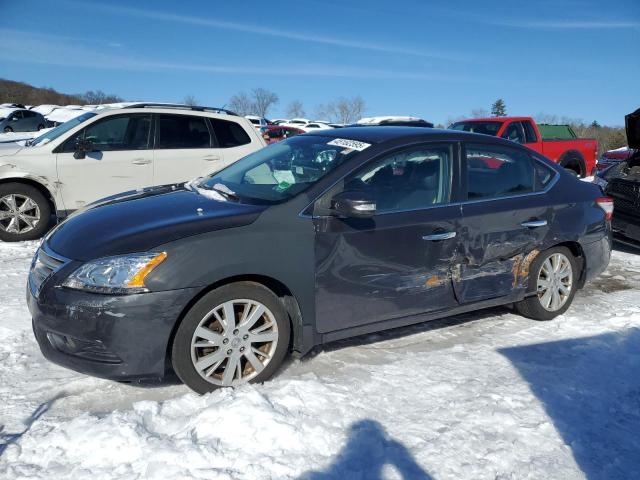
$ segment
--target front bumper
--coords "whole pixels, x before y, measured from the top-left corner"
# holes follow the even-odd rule
[[[32,316],[34,334],[44,356],[52,362],[79,372],[99,377],[122,381],[160,380],[169,372],[167,356],[172,331],[182,312],[189,302],[198,293],[196,288],[118,296],[96,294],[56,287],[51,287],[41,291],[37,299],[31,289],[27,287],[27,304]]]

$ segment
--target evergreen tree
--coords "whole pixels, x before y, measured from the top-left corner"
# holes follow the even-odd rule
[[[491,113],[492,115],[497,117],[502,116],[506,116],[506,107],[505,103],[502,99],[498,99],[492,104],[491,109]]]

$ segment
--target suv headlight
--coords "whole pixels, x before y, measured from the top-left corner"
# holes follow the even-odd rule
[[[64,287],[75,289],[108,294],[124,294],[139,293],[148,291],[144,283],[145,278],[150,272],[167,258],[166,252],[154,253],[132,254],[102,258],[85,264],[76,269],[63,283]]]

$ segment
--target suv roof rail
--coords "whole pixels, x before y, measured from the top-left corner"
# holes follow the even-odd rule
[[[182,104],[164,103],[142,102],[137,102],[126,106],[123,108],[166,108],[185,109],[195,111],[204,111],[216,113],[220,113],[230,115],[238,116],[238,114],[232,111],[223,108],[203,106],[197,106]]]

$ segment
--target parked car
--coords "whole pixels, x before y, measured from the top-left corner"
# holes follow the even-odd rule
[[[615,207],[612,225],[614,234],[622,239],[640,243],[640,108],[625,117],[627,138],[630,148],[633,153],[629,158],[611,166],[607,170],[597,173],[595,182],[602,186],[604,191],[613,199]]]
[[[379,116],[375,117],[366,117],[358,120],[356,124],[349,126],[407,126],[433,128],[434,124],[418,117],[402,116]]]
[[[55,108],[49,113],[45,117],[47,121],[47,125],[50,127],[56,127],[66,122],[82,115],[87,111],[91,111],[96,110],[91,108],[85,108],[80,106],[70,105],[72,106],[67,106]]]
[[[2,107],[0,110],[0,131],[7,133],[12,132],[24,132],[37,131],[45,128],[47,123],[44,117],[40,114],[27,109],[7,107]]]
[[[497,305],[514,304],[517,312],[537,320],[550,320],[568,309],[577,290],[605,269],[609,261],[611,200],[603,198],[599,186],[579,181],[542,155],[503,139],[454,131],[410,128],[357,127],[306,133],[269,146],[208,177],[182,185],[159,187],[106,199],[65,220],[46,237],[33,260],[28,283],[28,301],[36,338],[44,355],[55,363],[93,375],[126,381],[157,380],[174,370],[186,385],[198,392],[269,379],[290,351],[299,356],[326,342]]]
[[[594,139],[581,139],[576,137],[574,132],[567,126],[559,126],[545,125],[542,131],[531,117],[492,117],[463,120],[452,124],[449,128],[456,130],[478,133],[500,137],[522,144],[548,157],[579,177],[584,177],[593,173],[597,156],[598,142]]]
[[[627,160],[633,156],[636,152],[636,150],[626,146],[617,149],[611,150],[604,152],[601,156],[597,161],[596,166],[596,171],[600,171],[605,170],[611,166],[615,165]]]
[[[301,128],[290,127],[283,125],[269,125],[261,129],[261,133],[263,138],[267,144],[275,143],[300,134],[305,133],[305,130],[299,129]]]
[[[256,129],[259,129],[268,125],[269,123],[265,118],[257,116],[251,115],[246,115],[245,118],[247,118],[253,125]]]
[[[305,118],[294,118],[290,120],[284,125],[292,126],[300,128],[309,123],[310,123],[310,120]]]
[[[49,229],[51,215],[62,218],[98,199],[121,192],[151,186],[184,181],[216,171],[265,146],[265,142],[249,121],[230,112],[200,107],[180,107],[150,104],[135,104],[127,108],[109,109],[84,113],[34,139],[25,146],[14,144],[0,144],[0,240],[13,241],[37,239]]]
[[[331,129],[335,128],[326,123],[318,122],[310,122],[306,124],[299,128],[306,132],[317,130],[324,130]]]

